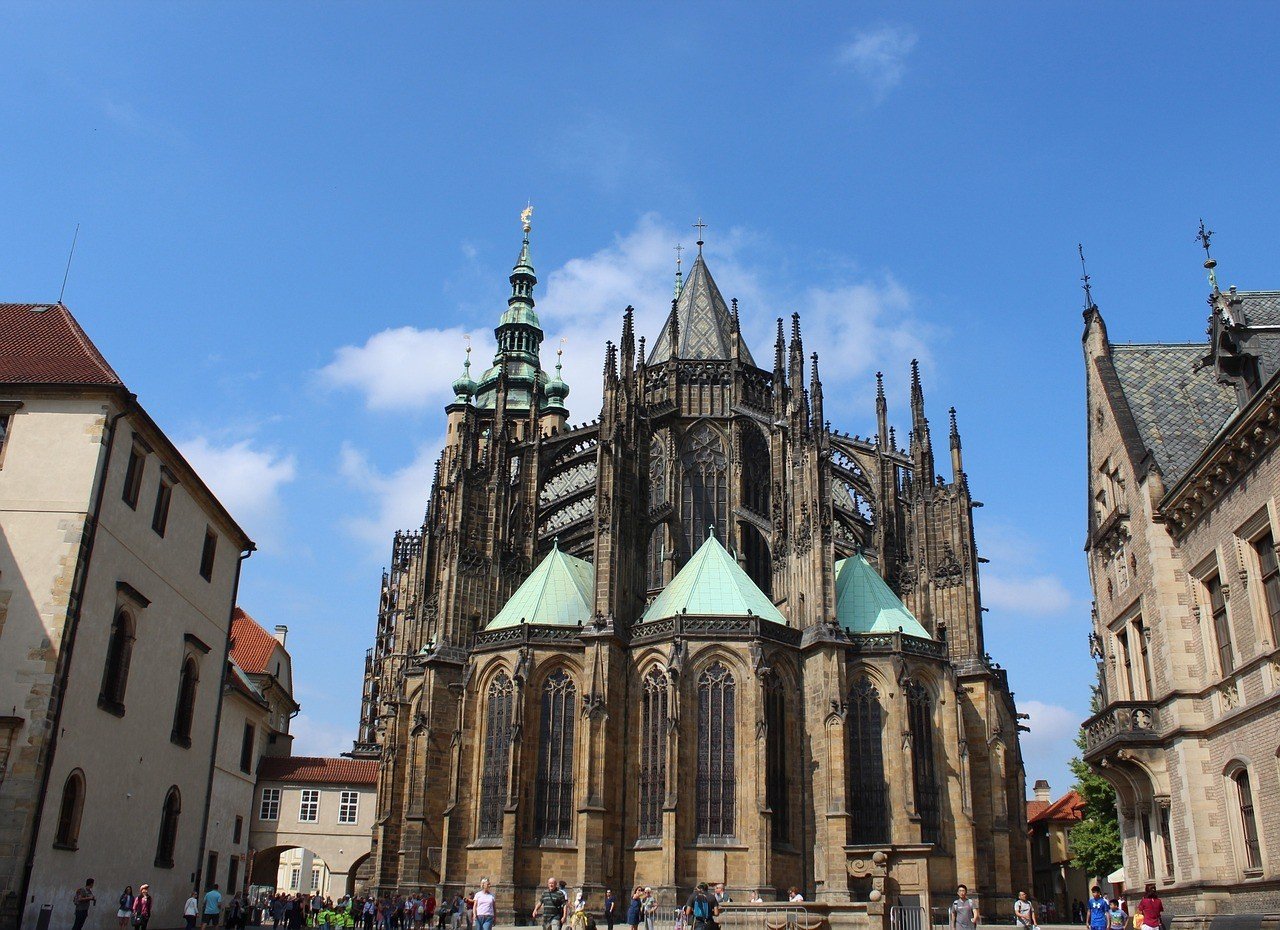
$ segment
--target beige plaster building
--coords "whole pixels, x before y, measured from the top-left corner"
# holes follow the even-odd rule
[[[1280,911],[1280,582],[1275,542],[1280,538],[1280,459],[1274,454],[1280,434],[1280,292],[1219,290],[1210,258],[1209,341],[1183,344],[1112,344],[1099,309],[1086,299],[1084,345],[1087,382],[1089,494],[1088,559],[1095,600],[1094,650],[1100,662],[1101,712],[1086,721],[1086,759],[1116,787],[1124,847],[1124,885],[1133,889],[1154,881],[1178,917],[1204,921],[1216,913],[1256,914]]]
[[[1034,788],[1035,798],[1027,803],[1029,837],[1033,878],[1031,894],[1035,901],[1052,907],[1047,922],[1075,922],[1071,907],[1078,902],[1083,902],[1089,897],[1090,879],[1075,862],[1069,830],[1082,820],[1083,799],[1072,789],[1056,800],[1052,800],[1049,782],[1042,779],[1036,782]]]
[[[367,865],[376,813],[377,762],[344,758],[268,756],[261,761],[258,772],[257,797],[249,838],[254,863],[249,883],[256,887],[273,886],[282,891],[311,891],[308,861],[320,858],[328,891],[335,899],[356,889],[357,877]],[[300,889],[291,888],[291,868],[301,869]],[[297,854],[297,850],[305,851],[310,857]]]
[[[70,919],[69,895],[87,876],[95,877],[102,901],[95,926],[125,884],[153,886],[157,926],[180,925],[182,904],[201,867],[222,678],[241,563],[253,546],[62,305],[0,304],[0,711],[0,906],[7,926],[34,926],[42,905],[52,905],[56,924]]]

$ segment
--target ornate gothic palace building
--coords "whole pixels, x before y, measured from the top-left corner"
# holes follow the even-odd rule
[[[569,427],[565,381],[542,370],[527,222],[491,369],[473,381],[468,363],[447,409],[447,432],[421,530],[398,532],[382,587],[375,647],[368,653],[358,755],[382,762],[370,884],[382,889],[459,889],[493,877],[503,919],[529,913],[536,887],[555,875],[594,894],[649,883],[669,903],[700,879],[725,881],[741,902],[756,889],[769,901],[793,884],[819,905],[879,916],[887,904],[948,902],[958,880],[989,897],[1008,895],[1029,880],[1023,773],[1015,705],[1004,672],[985,655],[970,492],[953,414],[950,425],[950,479],[938,476],[918,371],[912,366],[910,443],[898,447],[880,388],[873,439],[833,430],[826,419],[817,355],[805,358],[798,315],[787,338],[780,318],[771,367],[758,366],[700,252],[649,350],[624,311],[619,342],[604,347],[603,404],[597,421]]]

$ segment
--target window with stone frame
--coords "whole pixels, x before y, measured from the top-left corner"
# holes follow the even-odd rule
[[[167,793],[162,809],[154,866],[164,868],[173,868],[174,860],[181,811],[181,796],[177,786],[172,786]]]
[[[171,735],[171,741],[185,748],[190,748],[199,675],[195,658],[188,656],[183,663],[179,680],[179,686]]]
[[[127,610],[122,609],[117,611],[110,633],[98,705],[120,717],[125,712],[124,700],[127,686],[132,650],[135,640],[135,622]]]
[[[1215,572],[1204,580],[1203,584],[1207,598],[1216,648],[1216,652],[1220,674],[1228,676],[1234,669],[1234,661],[1232,639],[1226,597],[1226,591],[1219,574]]]
[[[1258,562],[1263,597],[1270,625],[1272,645],[1280,644],[1280,559],[1277,554],[1273,533],[1269,529],[1260,536],[1253,540],[1252,546]]]
[[[1244,871],[1249,872],[1261,871],[1262,867],[1261,847],[1253,798],[1253,793],[1247,768],[1240,764],[1228,775],[1233,786],[1242,846]]]
[[[787,751],[787,727],[789,723],[785,690],[781,679],[776,671],[770,671],[764,682],[764,693],[766,732],[766,802],[771,811],[771,837],[774,844],[789,844],[791,840],[791,773],[794,760]]]
[[[77,768],[70,773],[64,783],[60,804],[54,842],[56,848],[71,850],[77,849],[86,788],[84,772]]]
[[[883,711],[878,691],[868,677],[862,676],[854,684],[850,692],[846,722],[848,737],[849,809],[851,813],[851,842],[861,845],[887,842],[889,838],[887,795],[883,756]]]
[[[1173,878],[1175,867],[1172,839],[1170,808],[1169,803],[1160,803],[1158,807],[1158,819],[1160,827],[1163,857],[1164,874],[1166,878]]]
[[[13,411],[11,407],[0,408],[0,467],[2,469],[5,455],[8,445],[13,417]]]
[[[728,512],[728,494],[727,453],[722,435],[708,422],[699,422],[693,426],[685,436],[681,454],[681,463],[683,470],[681,508],[681,516],[686,558],[700,547],[710,531],[723,543],[727,542]]]
[[[666,678],[656,665],[644,678],[641,712],[641,735],[639,785],[639,838],[653,839],[662,837],[663,821],[662,813],[666,790],[666,775],[668,696]]]
[[[139,501],[142,481],[145,469],[147,452],[143,447],[135,442],[130,451],[122,488],[122,500],[132,509],[136,509]]]
[[[916,682],[910,682],[906,689],[910,733],[912,741],[912,771],[916,810],[920,819],[922,843],[941,844],[941,815],[940,790],[937,777],[934,742],[933,702],[927,688]]]
[[[535,831],[538,840],[560,840],[572,838],[574,809],[573,789],[574,783],[574,744],[576,687],[570,675],[558,669],[547,677],[542,687],[538,770],[536,788]]]
[[[340,793],[338,820],[339,824],[355,824],[358,819],[359,794],[355,791],[345,790]]]
[[[729,669],[717,661],[700,674],[697,686],[698,708],[696,808],[696,827],[699,840],[714,841],[733,836],[736,804],[735,731],[736,709],[736,687],[734,678]]]
[[[484,738],[477,837],[484,838],[501,838],[503,830],[503,814],[506,802],[512,721],[513,685],[508,675],[504,672],[497,675],[488,687],[486,697],[486,729]]]
[[[152,525],[153,531],[162,538],[165,536],[172,499],[173,484],[168,480],[162,477],[157,487],[157,492],[153,510]]]
[[[664,565],[668,554],[666,542],[667,530],[665,524],[659,524],[651,531],[648,549],[647,570],[647,586],[649,591],[655,591],[661,589],[664,585]]]

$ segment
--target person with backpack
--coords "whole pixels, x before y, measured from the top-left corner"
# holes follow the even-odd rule
[[[687,901],[683,911],[687,919],[691,920],[694,930],[715,930],[715,924],[714,917],[717,911],[712,898],[708,892],[709,888],[708,883],[704,881],[699,883]]]
[[[1034,905],[1029,899],[1027,891],[1023,890],[1018,892],[1018,897],[1014,903],[1015,925],[1023,930],[1039,926]]]

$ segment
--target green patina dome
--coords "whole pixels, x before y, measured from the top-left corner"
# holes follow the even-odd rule
[[[645,611],[641,622],[665,618],[684,613],[700,616],[758,616],[763,619],[785,625],[787,620],[713,535],[709,535],[693,556]]]
[[[593,618],[595,569],[590,563],[564,553],[556,546],[539,564],[485,628],[489,630],[523,624],[567,626],[581,626]]]
[[[898,632],[923,639],[933,639],[863,556],[859,554],[836,562],[836,609],[838,623],[848,632],[857,634]]]

